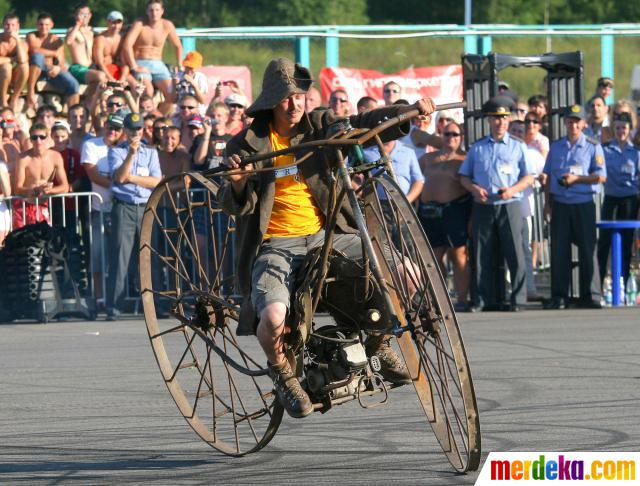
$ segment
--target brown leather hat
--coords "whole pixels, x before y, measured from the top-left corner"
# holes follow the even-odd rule
[[[246,114],[251,117],[255,117],[261,111],[271,110],[280,102],[286,98],[294,94],[303,94],[307,92],[313,81],[309,70],[306,68],[286,58],[278,58],[272,60],[268,65],[264,74],[261,93],[251,106],[246,110]]]

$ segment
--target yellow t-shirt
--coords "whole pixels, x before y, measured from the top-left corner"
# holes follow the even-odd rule
[[[265,239],[271,237],[291,237],[304,236],[316,233],[322,228],[324,221],[324,216],[317,206],[302,174],[298,167],[294,166],[288,169],[276,170],[275,195],[273,207]],[[290,147],[290,138],[282,137],[270,126],[270,140],[273,152]],[[294,162],[294,154],[275,157],[275,167],[285,166]]]

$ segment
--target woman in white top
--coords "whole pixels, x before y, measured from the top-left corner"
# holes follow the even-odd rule
[[[537,149],[545,159],[549,151],[549,139],[541,133],[542,122],[538,114],[534,112],[530,112],[526,114],[524,122],[525,124],[525,142],[529,148]]]
[[[6,236],[11,229],[11,215],[7,204],[4,198],[11,196],[11,189],[9,173],[7,165],[4,161],[0,161],[0,247],[4,246],[4,241]]]

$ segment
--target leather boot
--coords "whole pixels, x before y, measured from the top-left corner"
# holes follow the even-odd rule
[[[381,365],[380,373],[385,380],[393,384],[399,385],[410,384],[412,383],[410,374],[406,366],[403,361],[392,348],[390,344],[390,336],[380,335],[382,336],[372,336],[368,338],[365,347],[368,356],[377,356]]]
[[[283,362],[277,365],[269,365],[269,376],[273,379],[275,392],[278,399],[290,416],[296,418],[301,418],[306,416],[313,412],[313,405],[309,397],[302,387],[298,379],[295,375],[289,362],[286,358]]]

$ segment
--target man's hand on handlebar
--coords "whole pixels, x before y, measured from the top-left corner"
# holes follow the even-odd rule
[[[419,111],[420,115],[431,115],[436,109],[436,105],[431,98],[424,98],[417,101],[414,105],[415,109]]]
[[[242,185],[246,182],[246,178],[250,173],[253,169],[253,164],[249,164],[242,166],[241,158],[237,154],[233,154],[226,159],[225,165],[231,169],[235,171],[242,171],[234,175],[230,175],[228,176],[232,183]]]

